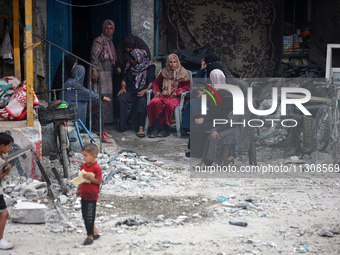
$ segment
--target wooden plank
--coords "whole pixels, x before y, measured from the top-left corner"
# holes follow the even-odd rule
[[[14,64],[15,76],[17,79],[21,81],[21,71],[20,52],[20,43],[19,41],[20,37],[20,33],[19,29],[20,21],[19,22],[20,17],[19,12],[19,0],[13,0],[13,40],[14,60]]]
[[[27,90],[26,94],[27,100],[27,126],[33,126],[33,79],[34,81],[33,72],[33,50],[32,21],[32,0],[25,0],[25,24],[26,22],[25,33],[26,63],[26,78]]]

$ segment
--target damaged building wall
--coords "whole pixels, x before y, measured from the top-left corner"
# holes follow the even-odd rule
[[[131,33],[138,36],[143,39],[148,46],[151,54],[151,59],[153,59],[154,51],[154,0],[145,0],[141,1],[135,0],[131,0],[130,14],[131,26]]]

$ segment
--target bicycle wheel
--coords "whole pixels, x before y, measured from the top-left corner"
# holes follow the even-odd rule
[[[61,157],[60,159],[63,166],[64,176],[64,178],[68,178],[69,176],[69,171],[68,167],[69,163],[68,152],[68,139],[65,127],[64,128],[63,123],[62,123],[58,125],[59,129],[59,136],[60,142],[59,140],[60,156]]]
[[[331,124],[332,126],[331,116],[332,116],[330,108],[327,106],[322,106],[318,111],[315,118],[315,136],[317,143],[317,150],[322,151],[326,149],[329,144],[331,140]]]

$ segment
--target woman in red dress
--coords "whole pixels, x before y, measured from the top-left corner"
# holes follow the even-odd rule
[[[150,138],[161,137],[165,137],[169,136],[169,131],[172,120],[175,107],[180,106],[180,98],[182,93],[190,90],[190,79],[186,69],[182,67],[178,57],[176,54],[170,54],[167,58],[166,65],[153,83],[153,88],[154,98],[150,102],[147,109],[149,120],[149,125],[151,128]]]

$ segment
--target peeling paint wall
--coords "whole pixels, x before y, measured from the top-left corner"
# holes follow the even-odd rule
[[[153,59],[154,53],[154,15],[154,0],[131,0],[130,16],[131,18],[131,33],[138,36],[143,39],[148,46],[150,50],[151,55],[151,59]]]

